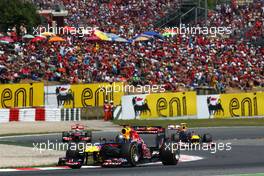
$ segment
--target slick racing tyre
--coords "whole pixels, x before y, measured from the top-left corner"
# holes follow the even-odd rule
[[[74,159],[72,160],[77,161],[81,163],[77,165],[70,165],[69,167],[73,169],[77,169],[81,168],[84,162],[84,160],[85,158],[83,153],[82,152],[81,154],[79,150],[74,150],[68,149],[66,152],[66,158],[69,159]]]
[[[180,150],[177,148],[171,147],[174,145],[176,147],[174,144],[172,146],[172,141],[170,140],[165,140],[163,144],[160,149],[160,160],[161,160],[163,165],[177,165],[178,162],[180,158]]]
[[[208,133],[203,135],[203,139],[202,142],[208,143],[212,142],[212,135]]]
[[[86,141],[87,142],[91,142],[92,140],[92,132],[90,131],[86,131],[85,133],[85,137],[90,137],[90,140]]]
[[[62,132],[62,141],[64,143],[69,141],[65,141],[63,138],[66,137],[70,137],[70,134],[67,132]]]
[[[78,164],[80,165],[74,165],[68,166],[72,169],[80,169],[82,166],[82,164]]]
[[[65,164],[65,162],[64,158],[59,158],[58,164],[56,165],[60,166],[64,166]]]
[[[121,157],[125,158],[126,160],[127,158],[128,164],[129,164],[133,167],[135,167],[138,163],[140,157],[137,144],[136,143],[132,143],[126,142],[122,144],[121,145]]]
[[[175,142],[180,142],[180,139],[179,134],[175,134],[177,133],[171,135],[171,140]]]
[[[118,147],[114,147],[109,145],[103,145],[100,151],[100,155],[104,161],[105,160],[106,160],[110,158],[119,158],[120,156],[120,149]]]

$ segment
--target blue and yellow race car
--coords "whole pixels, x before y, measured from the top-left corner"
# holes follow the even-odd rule
[[[107,142],[106,140],[99,141],[101,143],[94,144],[84,148],[82,151],[78,149],[72,150],[69,148],[66,153],[66,157],[59,159],[59,165],[66,165],[72,168],[79,168],[83,165],[89,164],[89,158],[93,158],[94,164],[100,165],[104,167],[123,166],[137,166],[138,164],[154,162],[161,161],[165,165],[176,165],[180,158],[180,152],[178,148],[174,146],[175,142],[171,139],[166,137],[165,133],[165,129],[161,127],[145,127],[147,126],[128,127],[126,125],[116,137],[114,141]],[[152,144],[146,144],[141,136],[142,135],[152,135],[155,140]]]

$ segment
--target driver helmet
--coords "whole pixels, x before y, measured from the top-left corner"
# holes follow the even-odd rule
[[[180,125],[176,125],[175,128],[176,129],[180,129]]]
[[[123,128],[121,132],[124,138],[124,139],[129,140],[130,139],[131,129],[132,128]]]
[[[168,125],[168,129],[174,129],[176,127],[173,125]]]

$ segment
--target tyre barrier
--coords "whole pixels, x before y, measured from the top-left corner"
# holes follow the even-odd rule
[[[75,108],[71,109],[61,109],[61,121],[80,121],[81,119],[81,109]]]

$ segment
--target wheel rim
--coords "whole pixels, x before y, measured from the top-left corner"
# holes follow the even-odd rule
[[[180,159],[180,156],[177,152],[175,155],[175,159],[178,160]]]
[[[135,153],[133,157],[135,162],[138,162],[138,158],[137,153],[136,155]]]
[[[135,162],[138,162],[139,159],[136,148],[134,147],[133,147],[132,151],[131,154],[132,152],[132,157]]]

